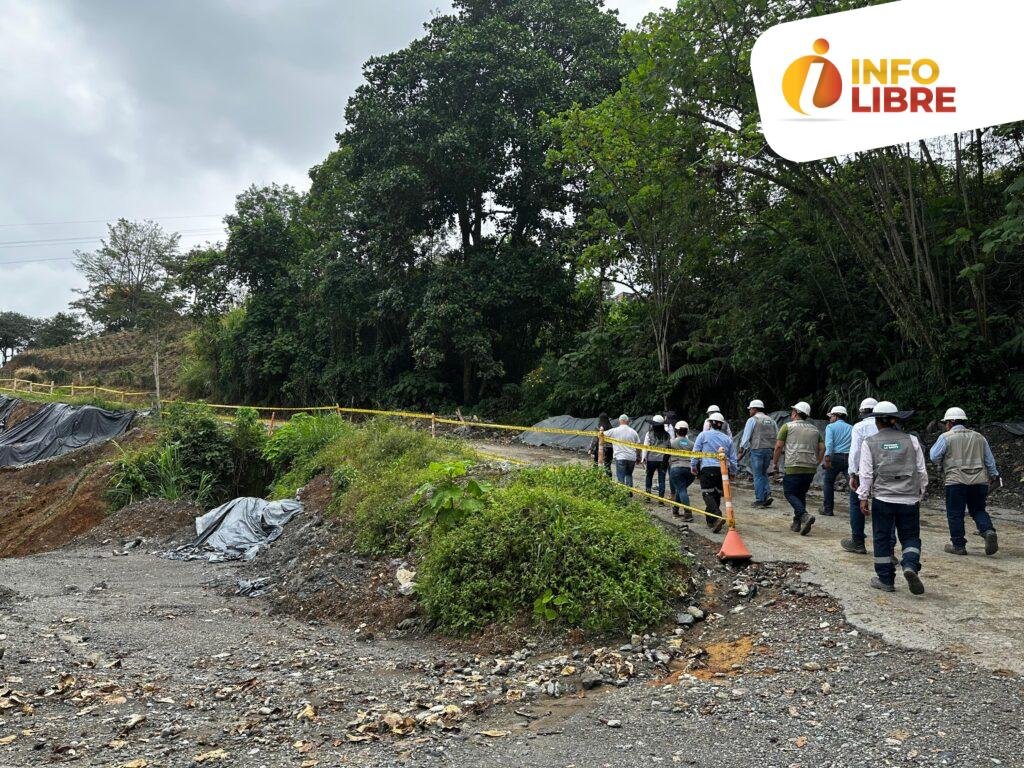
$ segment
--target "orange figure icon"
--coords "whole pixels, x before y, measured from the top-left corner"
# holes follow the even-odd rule
[[[782,88],[787,103],[796,111],[804,115],[808,114],[801,105],[801,100],[812,66],[821,64],[822,66],[818,82],[814,89],[812,102],[816,108],[822,109],[832,106],[838,102],[842,93],[843,83],[840,71],[824,54],[828,53],[830,46],[828,41],[823,38],[815,41],[813,48],[817,55],[801,57],[792,63],[784,74]]]

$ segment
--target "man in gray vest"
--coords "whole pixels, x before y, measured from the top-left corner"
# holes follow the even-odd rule
[[[858,496],[862,513],[872,520],[875,577],[871,583],[872,587],[887,592],[895,592],[896,565],[893,560],[893,533],[897,536],[902,547],[901,566],[911,594],[922,595],[925,588],[919,576],[921,551],[920,520],[920,501],[924,496],[928,481],[923,451],[918,440],[901,429],[898,410],[892,402],[882,401],[875,406],[874,411],[878,432],[864,440],[860,453]]]
[[[791,531],[807,536],[816,518],[806,512],[806,496],[824,454],[824,439],[816,426],[808,420],[812,410],[808,403],[802,401],[792,406],[791,421],[785,424],[779,432],[773,455],[772,472],[777,472],[780,457],[785,450],[785,472],[783,480],[784,495],[792,507],[794,519],[791,525]]]
[[[754,399],[748,406],[749,417],[741,437],[739,455],[741,461],[745,454],[749,453],[755,493],[754,507],[765,508],[772,504],[768,474],[768,469],[772,459],[773,449],[778,436],[778,427],[774,420],[764,412],[764,403],[760,400]]]
[[[932,447],[929,458],[944,470],[947,519],[952,543],[945,545],[945,552],[957,555],[966,555],[965,510],[970,514],[980,534],[985,538],[985,555],[994,555],[998,550],[997,534],[986,508],[990,480],[1002,482],[988,441],[981,434],[966,427],[967,415],[961,408],[947,409],[943,419],[946,431]]]

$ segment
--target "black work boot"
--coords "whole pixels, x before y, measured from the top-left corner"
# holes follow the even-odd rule
[[[864,542],[857,543],[853,538],[846,538],[840,541],[841,548],[847,552],[857,554],[867,554],[865,544]]]
[[[924,593],[925,589],[923,584],[917,572],[910,568],[906,568],[903,572],[905,578],[908,584],[909,591],[915,595],[920,595]]]
[[[870,583],[871,587],[889,593],[895,592],[895,586],[892,584],[887,584],[881,581],[878,577],[873,577]]]
[[[966,556],[968,553],[965,547],[957,547],[951,543],[944,546],[944,551],[947,553],[962,556]]]
[[[771,506],[773,502],[773,497],[769,496],[764,502],[764,507],[767,508]]]
[[[810,533],[811,528],[815,521],[815,517],[807,513],[805,513],[801,518],[799,531],[801,536],[806,536]]]
[[[801,529],[801,519],[794,519],[790,526],[790,530],[795,533],[799,533]]]
[[[994,529],[990,529],[983,534],[985,541],[985,554],[990,556],[998,552],[998,539],[996,531]]]

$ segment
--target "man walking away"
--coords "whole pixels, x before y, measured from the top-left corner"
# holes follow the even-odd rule
[[[945,546],[945,552],[957,555],[966,555],[965,510],[970,514],[979,532],[985,538],[985,555],[994,555],[998,550],[997,534],[986,508],[986,503],[990,482],[1001,481],[989,443],[981,434],[966,427],[967,417],[963,409],[953,407],[947,410],[943,419],[946,431],[931,448],[930,459],[944,471],[946,510],[951,542]]]
[[[691,471],[699,476],[701,492],[705,503],[706,512],[716,517],[706,517],[707,526],[716,533],[720,532],[726,521],[721,516],[721,502],[723,491],[723,483],[720,460],[716,457],[691,460]],[[724,449],[727,457],[730,477],[739,469],[736,452],[731,438],[723,430],[726,423],[722,414],[715,412],[708,415],[709,428],[699,434],[693,446],[694,452],[717,454],[720,449]]]
[[[918,573],[921,569],[920,502],[924,496],[928,481],[923,452],[917,438],[904,432],[900,427],[898,411],[893,403],[884,400],[873,407],[878,432],[864,441],[860,455],[858,494],[863,514],[872,518],[872,529],[875,576],[870,583],[872,587],[887,592],[894,592],[896,567],[893,556],[894,532],[903,548],[901,566],[911,594],[919,595],[926,591]]]
[[[860,500],[857,492],[859,481],[858,475],[860,459],[860,449],[865,439],[877,433],[877,428],[873,414],[873,410],[878,401],[873,398],[867,398],[861,402],[859,410],[860,421],[852,427],[850,452],[848,461],[849,469],[849,515],[851,531],[851,538],[841,540],[841,546],[845,551],[856,554],[866,554],[865,539],[865,519],[861,511]]]
[[[765,407],[763,401],[755,399],[748,406],[749,417],[746,423],[741,438],[739,456],[740,461],[749,452],[755,494],[754,507],[767,508],[772,502],[768,472],[779,430],[774,420],[763,411]]]
[[[645,487],[646,493],[651,493],[654,475],[657,474],[658,480],[658,498],[665,498],[666,490],[665,486],[666,474],[668,468],[667,455],[658,451],[658,447],[664,449],[670,447],[670,435],[666,429],[664,416],[657,415],[652,418],[653,424],[644,439],[644,446],[651,446],[651,449],[644,449],[641,460],[644,464],[646,469]],[[659,502],[659,505],[664,506],[664,502]]]
[[[615,465],[617,482],[633,488],[633,474],[640,452],[634,448],[613,443],[613,458]],[[619,426],[607,431],[604,437],[616,440],[637,444],[640,440],[638,433],[629,426],[630,422],[628,415],[622,414],[619,418]]]
[[[824,497],[822,513],[825,516],[834,516],[835,481],[841,473],[845,475],[848,483],[850,477],[849,466],[849,454],[853,427],[849,424],[847,409],[843,406],[835,406],[829,413],[830,422],[825,428],[825,445],[823,493]]]
[[[689,506],[691,502],[688,492],[689,486],[693,483],[695,478],[691,468],[691,461],[683,457],[669,455],[669,477],[674,500],[679,503]],[[688,422],[680,421],[674,425],[675,437],[671,440],[670,445],[673,449],[688,451],[693,450],[691,441],[688,436]],[[693,521],[693,514],[691,510],[674,507],[673,512],[674,516],[681,516],[684,522]]]
[[[791,419],[779,432],[773,455],[772,471],[777,473],[780,455],[785,449],[785,474],[783,480],[784,495],[793,509],[792,531],[803,536],[808,535],[815,520],[806,510],[806,496],[824,454],[824,441],[817,427],[807,420],[811,413],[811,406],[802,401],[792,406]]]
[[[721,415],[721,409],[716,405],[711,405],[707,410],[708,417],[705,420],[703,426],[703,431],[707,431],[711,428],[710,419],[710,415],[714,413]],[[732,434],[731,429],[728,423],[724,422],[720,431],[723,432],[731,438]]]

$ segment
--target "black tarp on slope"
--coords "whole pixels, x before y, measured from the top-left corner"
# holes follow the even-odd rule
[[[1,425],[5,425],[14,409],[20,404],[21,400],[17,398],[11,398],[4,395],[0,395],[0,425]],[[0,432],[2,432],[4,427],[0,426]]]
[[[588,451],[594,437],[552,434],[540,432],[526,431],[518,439],[529,445],[554,447],[573,450]],[[567,414],[548,418],[532,426],[535,427],[583,431],[596,433],[598,428],[598,418],[578,418]],[[634,418],[630,425],[638,432],[642,441],[652,423],[649,415]],[[612,420],[612,427],[618,426],[618,421]]]
[[[46,404],[36,413],[0,435],[0,467],[18,466],[59,456],[90,445],[107,441],[124,433],[130,426],[136,414],[132,411],[122,412],[113,412],[90,406],[77,407],[59,403]]]

